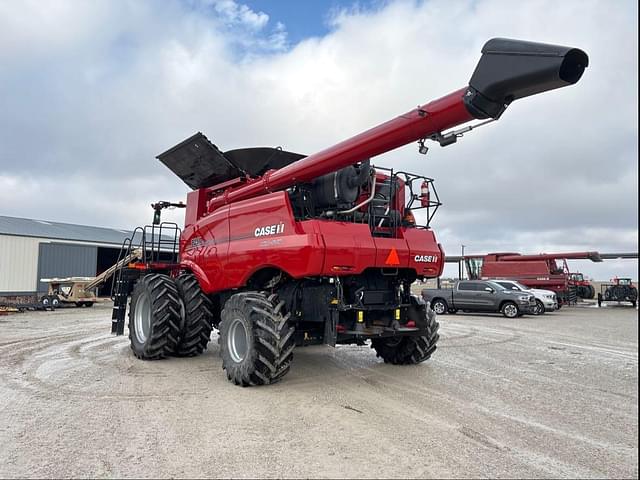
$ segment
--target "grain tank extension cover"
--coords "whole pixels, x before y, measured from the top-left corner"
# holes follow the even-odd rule
[[[280,148],[262,147],[231,150],[223,153],[202,134],[199,132],[156,157],[192,189],[205,188],[236,178],[245,176],[256,177],[263,175],[267,170],[278,169],[305,157],[305,155],[285,151]]]
[[[199,132],[156,157],[191,188],[196,189],[211,186],[238,177],[244,177],[245,173],[241,168],[225,157],[221,151],[202,134]]]

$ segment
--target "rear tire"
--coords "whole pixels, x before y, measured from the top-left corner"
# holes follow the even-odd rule
[[[443,315],[447,313],[449,309],[448,305],[446,301],[442,299],[437,299],[432,302],[432,303],[431,307],[436,314],[439,315]]]
[[[197,280],[192,273],[180,275],[177,279],[176,284],[184,305],[184,321],[180,335],[180,339],[174,353],[177,356],[195,356],[203,353],[209,343],[213,324],[213,306],[211,300],[203,293]]]
[[[294,328],[289,322],[290,314],[284,311],[284,302],[279,300],[277,295],[260,292],[243,292],[231,296],[225,304],[221,314],[219,341],[223,364],[228,379],[236,385],[245,386],[255,386],[275,383],[282,379],[290,370],[295,345]]]
[[[439,323],[436,320],[436,315],[434,311],[424,307],[418,310],[419,319],[415,319],[416,324],[424,328],[425,332],[422,336],[403,336],[372,339],[371,348],[375,349],[378,357],[382,358],[385,363],[390,363],[396,365],[403,365],[418,364],[429,359],[437,347]]]
[[[180,299],[177,287],[173,279],[166,275],[160,274],[148,274],[141,278],[136,284],[131,297],[129,316],[129,336],[131,343],[131,348],[138,359],[151,360],[161,359],[174,353],[177,345],[182,324]]]
[[[520,313],[518,306],[513,302],[505,302],[501,309],[501,313],[506,317],[512,319],[518,317]]]

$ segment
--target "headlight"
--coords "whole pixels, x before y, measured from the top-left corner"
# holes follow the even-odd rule
[[[544,294],[545,298],[552,300],[556,297],[555,296],[554,294]]]
[[[522,301],[528,301],[530,297],[526,295],[521,295],[517,297],[519,298],[518,299]]]

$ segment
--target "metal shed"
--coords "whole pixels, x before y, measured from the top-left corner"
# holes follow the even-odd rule
[[[38,280],[41,278],[67,276],[93,276],[100,273],[113,264],[117,259],[123,240],[131,235],[132,231],[5,216],[0,216],[0,297],[25,297],[34,298],[46,291],[46,285]]]

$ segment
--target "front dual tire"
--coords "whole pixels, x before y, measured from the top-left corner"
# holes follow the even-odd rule
[[[144,360],[152,360],[161,359],[174,353],[179,342],[182,325],[182,304],[177,286],[171,277],[161,274],[149,274],[141,278],[137,283],[132,293],[129,314],[129,336],[132,350],[135,356]]]
[[[201,290],[196,278],[191,274],[184,274],[175,279],[163,274],[147,274],[138,281],[132,293],[129,314],[129,336],[132,350],[137,358],[148,360],[162,359],[168,356],[193,356],[201,354],[207,347],[214,321],[213,307],[210,300]]]

